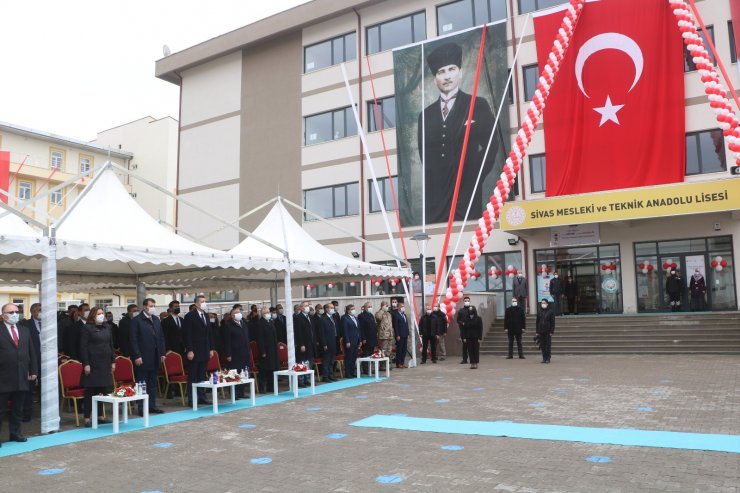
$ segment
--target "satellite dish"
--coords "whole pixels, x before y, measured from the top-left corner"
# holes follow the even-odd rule
[[[163,45],[162,49],[164,57],[170,56],[171,55],[171,51],[169,47],[165,44],[166,45]]]

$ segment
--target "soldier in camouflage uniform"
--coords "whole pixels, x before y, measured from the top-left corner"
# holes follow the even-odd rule
[[[378,346],[390,360],[392,353],[392,349],[395,345],[393,328],[392,323],[392,318],[389,309],[388,302],[384,301],[380,304],[380,309],[375,315],[378,334]]]

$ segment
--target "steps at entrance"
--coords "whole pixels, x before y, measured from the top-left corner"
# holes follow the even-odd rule
[[[553,339],[553,353],[561,354],[740,354],[740,312],[714,312],[706,313],[619,315],[585,315],[556,317],[556,335]],[[481,344],[481,354],[506,355],[508,340],[503,328],[503,317],[492,324]],[[527,316],[527,331],[523,338],[525,355],[539,352],[533,342],[535,331],[535,316]]]

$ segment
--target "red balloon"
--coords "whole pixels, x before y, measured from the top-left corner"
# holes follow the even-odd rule
[[[663,263],[663,266],[662,264],[663,269],[667,270],[670,266],[668,263]]]
[[[548,266],[547,265],[545,269],[546,273],[550,273],[551,272],[551,268]]]
[[[650,263],[647,267],[647,269],[650,273],[651,272],[654,270],[654,266],[651,264]]]
[[[726,267],[727,267],[728,263],[726,260],[722,260],[720,263],[720,264],[723,268]]]
[[[611,271],[615,271],[617,267],[616,264],[611,264],[609,267]]]
[[[710,262],[710,266],[713,268],[715,268],[718,264],[719,263],[715,260],[713,260]]]
[[[608,268],[608,266],[603,264],[601,266],[601,270],[604,271],[606,271]]]
[[[642,270],[645,268],[645,264],[644,263],[640,263],[639,265],[639,269]]]
[[[676,269],[677,267],[677,263],[673,262],[670,266],[672,269]]]

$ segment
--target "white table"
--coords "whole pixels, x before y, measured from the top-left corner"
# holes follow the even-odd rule
[[[144,427],[149,427],[149,410],[148,405],[149,399],[148,394],[140,394],[129,397],[119,397],[108,395],[100,395],[92,397],[92,429],[98,429],[98,403],[100,402],[113,404],[113,433],[119,433],[119,404],[123,404],[123,422],[128,423],[128,402],[143,400]]]
[[[192,393],[193,411],[197,410],[198,403],[197,392],[197,388],[210,388],[212,391],[212,397],[213,413],[218,414],[218,389],[225,387],[230,387],[231,397],[231,402],[233,405],[236,401],[235,386],[237,385],[250,384],[250,394],[252,406],[256,406],[254,379],[248,378],[237,381],[227,382],[221,382],[214,384],[209,381],[206,381],[192,384]]]
[[[274,395],[278,396],[278,376],[287,376],[289,379],[289,388],[293,391],[294,397],[298,397],[298,376],[308,375],[310,376],[311,394],[315,394],[315,378],[314,371],[310,369],[300,372],[290,369],[286,370],[273,371],[274,387]]]
[[[374,370],[375,380],[378,381],[380,380],[379,371],[379,366],[380,362],[385,362],[386,364],[385,368],[386,378],[390,378],[389,357],[376,358],[370,357],[364,357],[356,359],[356,378],[361,378],[361,363],[367,362],[368,363],[374,363]],[[373,367],[368,364],[371,378],[373,375]]]

